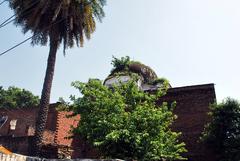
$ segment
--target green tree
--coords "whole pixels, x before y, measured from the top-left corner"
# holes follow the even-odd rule
[[[208,144],[213,147],[220,156],[222,161],[240,161],[240,105],[238,101],[230,98],[227,98],[226,100],[219,104],[213,104],[210,109],[211,109],[210,116],[211,114],[212,120],[208,125],[207,125],[203,134],[203,138],[202,139]]]
[[[15,87],[12,86],[5,90],[1,85],[0,88],[0,108],[29,108],[34,107],[38,105],[39,105],[39,97],[34,95],[29,91],[24,89],[22,89]]]
[[[113,86],[113,88],[109,88],[103,85],[101,81],[94,79],[90,79],[88,83],[74,82],[72,86],[76,87],[81,93],[82,97],[77,98],[72,96],[73,104],[73,111],[77,114],[81,114],[81,120],[77,128],[72,131],[86,139],[90,144],[98,149],[104,158],[117,158],[126,159],[149,160],[160,160],[165,159],[169,160],[184,159],[181,155],[181,153],[186,151],[184,147],[186,145],[178,141],[180,133],[171,131],[170,126],[174,121],[176,116],[172,112],[174,104],[169,107],[165,102],[161,106],[155,105],[158,98],[165,94],[168,86],[162,86],[156,93],[152,94],[139,90],[134,80],[122,84],[118,86]]]
[[[36,132],[34,142],[32,146],[33,151],[33,155],[39,155],[40,150],[42,142],[43,133],[47,118],[48,109],[54,71],[56,59],[56,54],[59,46],[63,42],[64,52],[66,48],[75,46],[74,44],[82,46],[84,41],[84,37],[90,39],[91,35],[95,30],[96,26],[95,19],[101,20],[104,16],[103,7],[105,4],[105,0],[33,0],[10,0],[10,6],[14,11],[16,15],[15,25],[20,25],[23,29],[24,34],[29,31],[33,32],[32,43],[33,45],[38,44],[42,45],[46,45],[49,40],[49,47],[50,47],[45,77],[41,95],[39,115],[36,122]]]

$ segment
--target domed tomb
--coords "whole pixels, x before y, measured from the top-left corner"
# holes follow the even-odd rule
[[[105,85],[109,87],[112,87],[113,83],[115,85],[119,85],[121,81],[121,83],[125,83],[132,79],[134,78],[132,77],[138,76],[138,81],[137,79],[136,83],[140,89],[145,91],[150,90],[155,90],[160,87],[165,83],[167,82],[169,87],[170,87],[170,85],[167,80],[163,78],[159,79],[156,74],[150,67],[143,64],[139,62],[133,61],[131,61],[129,57],[123,57],[120,59],[114,58],[112,62],[113,67],[114,67],[107,78],[105,79],[104,84]]]

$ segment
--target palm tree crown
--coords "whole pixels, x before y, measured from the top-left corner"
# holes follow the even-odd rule
[[[63,41],[64,51],[68,47],[73,47],[75,43],[78,46],[82,46],[84,41],[84,37],[90,39],[91,34],[95,31],[95,19],[100,21],[104,16],[103,6],[104,6],[107,0],[11,0],[10,3],[10,7],[15,10],[16,18],[15,24],[22,26],[24,34],[29,31],[33,32],[32,44],[46,45],[48,41],[49,36],[53,33],[58,42],[58,46]],[[56,25],[54,24],[59,23]]]

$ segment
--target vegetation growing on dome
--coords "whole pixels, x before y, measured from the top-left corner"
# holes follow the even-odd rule
[[[111,73],[110,75],[115,73],[117,72],[124,71],[128,71],[129,65],[131,63],[130,58],[129,56],[123,57],[122,57],[119,59],[113,56],[113,59],[111,63],[113,66],[113,70],[112,68]]]
[[[169,82],[166,78],[158,78],[153,81],[149,82],[150,85],[155,85],[162,84],[168,86],[170,89],[171,86]]]
[[[157,85],[158,83],[162,83],[168,84],[169,88],[170,86],[169,81],[164,78],[158,78],[156,74],[150,67],[145,65],[140,62],[131,60],[129,56],[125,56],[127,57],[123,57],[119,58],[113,57],[112,63],[111,64],[113,65],[113,69],[112,69],[110,74],[106,79],[105,81],[114,77],[119,76],[126,75],[133,76],[131,75],[136,74],[141,77],[142,77],[144,83],[153,85]]]

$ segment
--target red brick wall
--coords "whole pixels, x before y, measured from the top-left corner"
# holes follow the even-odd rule
[[[59,145],[65,145],[70,146],[72,143],[72,139],[68,139],[65,137],[69,137],[72,136],[71,132],[71,126],[76,127],[80,119],[80,115],[69,118],[67,116],[71,114],[72,114],[72,112],[68,112],[62,111],[60,112],[58,112],[57,123],[57,128],[55,138],[55,142]]]
[[[9,148],[14,152],[21,152],[21,154],[28,154],[28,150],[26,146],[29,142],[28,143],[28,138],[34,135],[35,122],[38,112],[38,108],[34,107],[33,108],[17,109],[13,109],[1,108],[0,111],[0,116],[8,116],[8,120],[7,121],[0,129],[0,144],[2,144]],[[49,110],[48,117],[46,125],[46,129],[43,136],[44,140],[43,140],[45,144],[49,144],[54,143],[55,134],[57,119],[57,112],[54,106],[51,105]],[[16,119],[17,121],[15,130],[10,130],[10,121]],[[28,127],[33,127],[32,130],[27,130],[30,128]],[[23,138],[27,139],[23,142]],[[3,139],[7,137],[8,138],[7,140]],[[22,151],[20,151],[16,149],[20,149]],[[13,147],[17,147],[18,148],[13,148]]]
[[[9,116],[7,121],[2,127],[0,130],[0,135],[3,136],[7,136],[12,135],[16,137],[26,136],[26,130],[28,125],[33,125],[33,122],[35,122],[36,109],[23,109],[21,110],[17,109],[11,110],[13,109],[0,109],[0,116],[5,115]],[[13,131],[10,130],[10,121],[14,119],[17,119],[16,129]]]
[[[6,108],[0,109],[0,116],[4,116],[6,115],[8,116],[8,120],[7,121],[1,129],[0,127],[0,136],[5,136],[12,135],[16,137],[26,136],[28,135],[27,130],[29,126],[35,127],[35,122],[38,112],[38,108],[34,107],[36,108],[15,109],[8,109]],[[57,113],[56,109],[52,106],[51,107],[49,110],[48,117],[46,125],[46,130],[55,132],[54,131],[56,130]],[[16,129],[12,131],[10,129],[10,121],[16,119],[17,121],[16,125]]]
[[[61,145],[72,146],[72,141],[74,140],[65,138],[70,136],[72,136],[71,135],[70,131],[72,126],[76,127],[81,116],[77,116],[70,118],[65,117],[70,114],[72,112],[57,111],[55,107],[56,107],[56,104],[52,104],[54,105],[50,105],[46,126],[46,128],[44,132],[44,140],[43,140],[45,144],[51,144],[58,143],[56,144]],[[0,137],[3,136],[16,137],[12,139],[15,139],[18,137],[23,137],[32,136],[34,135],[35,121],[38,114],[38,108],[15,109],[10,109],[2,108],[4,109],[0,109],[0,116],[8,116],[8,120],[7,121],[1,129],[0,127]],[[17,120],[16,129],[11,131],[10,128],[10,121],[15,119]],[[30,126],[34,128],[32,130],[28,130]],[[0,139],[0,145],[4,141]],[[24,154],[28,153],[24,150]],[[22,148],[25,149],[27,148]]]
[[[29,143],[29,139],[31,138],[27,137],[17,137],[5,136],[1,136],[0,139],[0,144],[9,150],[16,153],[27,155],[28,153]]]
[[[216,98],[214,88],[214,84],[209,84],[203,85],[184,87],[176,88],[169,89],[168,94],[163,97],[159,99],[159,104],[164,101],[169,103],[174,101],[178,102],[174,112],[178,117],[171,128],[175,131],[182,132],[181,140],[185,142],[188,150],[188,154],[184,154],[189,158],[189,161],[217,161],[212,150],[208,148],[203,144],[201,143],[199,139],[206,123],[210,120],[209,116],[207,114],[209,111],[209,107],[210,103],[214,103]]]

